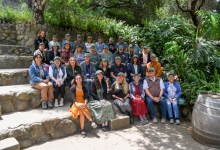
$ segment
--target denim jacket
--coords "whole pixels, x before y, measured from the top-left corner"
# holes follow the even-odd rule
[[[134,81],[129,84],[130,97],[131,99],[135,98],[135,91],[136,93],[135,89],[135,85]],[[139,83],[138,87],[139,86],[140,95],[143,99],[145,97],[145,93],[143,88],[143,84],[142,83]]]
[[[176,89],[177,89],[174,97],[177,99],[180,98],[181,94],[182,94],[182,90],[180,84],[180,83],[175,81],[173,85],[174,85]],[[169,82],[165,82],[164,85],[165,86],[164,90],[163,95],[165,98],[169,98],[168,89],[170,83]]]
[[[49,67],[52,69],[52,73],[50,78],[54,77],[56,80],[57,78],[57,73],[59,73],[55,70],[57,70],[55,64],[53,64]],[[66,69],[64,65],[60,65],[62,66],[60,67],[63,73],[62,79],[63,78],[67,76],[66,71]],[[50,82],[54,83],[54,82],[51,78],[50,81]],[[50,74],[50,68],[49,70],[49,76]]]
[[[33,62],[29,69],[30,81],[30,83],[33,87],[36,83],[43,82],[44,79],[42,78],[40,73],[40,69],[36,63],[34,62]],[[45,78],[49,80],[49,76],[48,71],[45,65],[43,64],[41,64],[42,67],[44,71],[44,74]]]

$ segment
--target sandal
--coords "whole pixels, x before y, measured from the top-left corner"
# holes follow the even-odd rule
[[[97,126],[95,122],[91,122],[91,127],[95,129],[96,127],[97,129]]]
[[[105,126],[101,126],[103,127],[101,128],[103,132],[106,132],[107,130]]]

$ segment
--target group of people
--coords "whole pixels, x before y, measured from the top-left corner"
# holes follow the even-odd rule
[[[51,109],[54,107],[64,107],[65,86],[70,86],[70,92],[71,102],[70,113],[74,119],[79,119],[81,133],[85,138],[86,132],[84,129],[86,119],[90,121],[91,127],[96,128],[99,123],[101,128],[104,132],[110,131],[109,122],[115,117],[111,101],[106,95],[110,94],[115,105],[119,107],[120,111],[130,116],[130,122],[133,123],[133,116],[139,117],[140,123],[144,125],[148,123],[147,115],[149,113],[154,123],[158,123],[154,105],[159,103],[162,117],[161,122],[166,123],[167,113],[172,125],[175,121],[179,126],[180,122],[179,117],[178,101],[182,93],[180,84],[174,80],[174,74],[170,73],[168,76],[168,82],[163,82],[161,77],[162,73],[161,65],[156,59],[156,55],[151,52],[148,46],[144,46],[142,51],[137,44],[133,41],[129,44],[125,43],[122,36],[119,37],[119,41],[115,44],[112,36],[105,44],[100,36],[95,44],[89,35],[86,43],[83,42],[81,35],[77,35],[77,40],[73,42],[70,34],[66,34],[65,38],[60,45],[55,34],[50,42],[46,38],[46,33],[40,30],[38,37],[35,41],[35,50],[32,64],[29,69],[30,79],[30,83],[32,87],[41,90],[42,109]]]

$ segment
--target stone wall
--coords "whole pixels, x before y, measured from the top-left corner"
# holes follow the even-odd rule
[[[93,39],[97,39],[97,38],[99,35],[86,32],[79,31],[71,28],[66,28],[56,27],[49,25],[36,25],[31,23],[15,24],[4,23],[0,23],[0,44],[19,45],[21,45],[27,48],[29,48],[33,49],[34,40],[37,36],[37,33],[41,30],[42,30],[46,31],[47,39],[50,40],[51,40],[52,36],[56,34],[58,37],[59,41],[63,41],[62,40],[65,36],[66,33],[70,33],[72,35],[72,39],[75,40],[76,40],[76,35],[80,33],[85,40],[88,34],[93,36]]]

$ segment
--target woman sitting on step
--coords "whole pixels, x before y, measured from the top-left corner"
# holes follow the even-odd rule
[[[55,100],[54,107],[56,107],[60,106],[60,107],[64,106],[65,87],[65,86],[64,82],[67,76],[66,69],[64,65],[62,65],[61,60],[61,58],[57,56],[54,59],[54,64],[53,64],[49,67],[49,71],[50,81],[52,82],[54,89],[54,94]],[[60,102],[58,102],[58,98],[60,94],[61,96]]]
[[[125,113],[129,115],[130,117],[130,121],[131,125],[133,122],[133,118],[131,106],[130,107],[129,90],[128,83],[126,81],[124,73],[120,72],[119,72],[117,76],[116,80],[112,85],[112,91],[113,95],[111,96],[115,99],[114,101],[115,105],[117,105],[120,109],[122,113]]]
[[[107,84],[104,78],[103,72],[101,70],[97,70],[95,79],[92,85],[92,94],[91,94],[93,99],[89,103],[89,107],[95,122],[102,125],[102,129],[104,132],[109,131],[110,131],[109,122],[110,120],[114,119],[114,114],[111,103],[107,100]]]
[[[51,82],[49,82],[49,77],[48,70],[47,70],[45,65],[43,64],[42,63],[42,57],[41,53],[36,53],[33,58],[34,60],[32,64],[29,69],[30,81],[30,83],[33,88],[41,90],[41,94],[42,108],[45,109],[49,108],[53,108],[53,101],[54,97],[53,92],[53,86]]]
[[[73,85],[70,90],[70,94],[72,102],[72,105],[70,109],[71,114],[73,118],[73,119],[77,119],[79,116],[79,120],[81,132],[82,136],[85,137],[86,135],[86,133],[84,129],[85,125],[86,118],[91,122],[91,126],[92,128],[96,128],[97,126],[93,121],[91,117],[91,114],[87,106],[88,98],[88,92],[87,92],[85,84],[83,82],[82,75],[79,74],[75,77]]]
[[[138,116],[140,120],[140,123],[143,125],[148,123],[146,116],[148,112],[148,110],[145,103],[144,99],[145,95],[145,93],[143,89],[143,85],[140,81],[140,74],[134,74],[133,77],[133,81],[129,85],[129,89],[130,93],[131,103],[132,111],[134,116]]]

